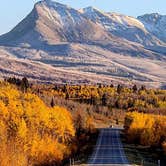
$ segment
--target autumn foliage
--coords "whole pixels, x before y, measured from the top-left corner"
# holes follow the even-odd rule
[[[54,162],[58,165],[64,158],[70,154],[70,145],[71,141],[75,134],[75,131],[71,115],[66,109],[58,106],[52,108],[45,105],[41,99],[35,95],[30,93],[23,93],[7,83],[0,83],[0,150],[0,166],[13,166],[38,165],[46,163],[50,163]]]
[[[130,112],[131,111],[135,111],[147,113],[160,114],[166,115],[166,90],[152,89],[147,89],[143,86],[141,87],[137,87],[136,85],[129,87],[125,87],[122,85],[115,86],[111,85],[56,85],[41,85],[37,84],[32,86],[32,90],[38,95],[41,96],[49,96],[60,97],[65,99],[87,104],[97,106],[103,106],[108,108],[107,114],[109,114],[112,109],[126,110]]]
[[[57,165],[60,164],[63,159],[78,153],[83,147],[90,140],[88,136],[93,136],[95,130],[95,126],[100,126],[102,124],[111,124],[109,123],[123,124],[126,112],[125,124],[126,134],[128,138],[128,141],[149,146],[163,146],[166,152],[166,116],[166,91],[157,89],[149,89],[135,85],[130,87],[125,87],[121,85],[116,86],[112,85],[70,85],[66,84],[62,85],[55,84],[37,84],[29,83],[27,79],[23,78],[22,80],[14,78],[10,78],[1,83],[0,84],[0,139],[1,143],[0,160],[3,165],[37,165],[53,163]]]
[[[138,143],[142,145],[160,147],[163,145],[163,148],[166,149],[166,143],[165,145],[166,137],[166,116],[154,115],[153,115],[134,112],[130,113],[127,113],[125,120],[125,127],[128,140],[129,141],[134,143]]]

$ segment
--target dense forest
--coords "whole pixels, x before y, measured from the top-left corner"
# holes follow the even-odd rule
[[[98,132],[94,129],[92,117],[88,114],[82,114],[79,112],[73,115],[73,113],[67,109],[64,104],[55,105],[53,100],[50,98],[50,104],[47,105],[45,101],[34,93],[33,94],[29,83],[27,79],[23,78],[18,85],[14,85],[5,81],[0,81],[0,142],[1,140],[0,149],[1,147],[0,156],[1,166],[12,165],[22,166],[27,165],[41,165],[48,164],[62,165],[67,161],[68,163],[69,158],[80,151],[79,147],[86,145],[90,140],[93,132],[93,136]]]
[[[16,165],[20,166],[27,165],[32,165],[51,162],[55,161],[58,163],[66,156],[68,156],[71,152],[70,146],[72,142],[72,139],[75,135],[75,131],[74,126],[71,115],[65,108],[56,106],[52,108],[46,106],[42,100],[34,94],[28,93],[23,93],[17,90],[14,86],[4,83],[0,83],[0,143],[1,141],[0,148],[1,148],[0,155],[1,166],[12,165]]]
[[[25,88],[30,87],[29,90],[37,95],[41,97],[45,97],[45,100],[48,96],[52,98],[52,102],[54,102],[54,98],[58,97],[62,99],[73,101],[90,105],[100,106],[104,106],[108,108],[107,114],[113,110],[113,109],[117,109],[127,111],[135,111],[147,113],[162,114],[166,114],[166,90],[156,89],[149,89],[144,86],[137,87],[137,85],[132,85],[131,87],[127,87],[119,84],[120,85],[114,86],[113,84],[109,85],[100,85],[102,84],[94,85],[70,85],[66,84],[62,85],[54,84],[56,85],[50,84],[33,84],[29,85],[28,81],[25,77],[22,80],[14,78],[10,78],[5,81],[14,84],[16,84],[20,89],[25,91]],[[52,104],[51,103],[46,104]],[[50,101],[45,101],[48,102]]]
[[[86,146],[92,138],[94,143],[98,131],[94,128],[99,128],[105,125],[108,127],[110,124],[125,125],[125,131],[128,141],[148,146],[157,147],[162,147],[166,152],[166,91],[158,89],[149,89],[144,86],[137,87],[137,85],[133,85],[130,87],[126,87],[122,85],[113,86],[115,85],[67,85],[39,84],[31,83],[25,78],[21,79],[15,78],[8,78],[0,82],[0,137],[1,145],[0,160],[2,166],[11,165],[39,165],[47,163],[54,163],[60,165],[75,154],[84,153],[80,147]]]
[[[85,104],[97,106],[95,110],[98,114],[101,111],[97,108],[104,105],[105,109],[105,114],[108,115],[114,110],[133,111],[148,113],[161,114],[166,115],[166,92],[165,90],[155,89],[148,89],[147,90],[145,86],[137,87],[138,86],[134,85],[131,87],[124,87],[123,85],[119,85],[114,87],[114,85],[51,85],[47,86],[41,85],[34,85],[33,87],[32,85],[32,90],[36,93],[42,96],[47,96],[52,95],[53,98],[58,96],[67,100],[70,100]]]

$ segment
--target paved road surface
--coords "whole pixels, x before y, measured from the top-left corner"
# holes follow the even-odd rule
[[[120,129],[113,129],[109,128],[107,129],[101,129],[97,143],[93,153],[89,160],[88,165],[91,166],[102,166],[106,165],[111,166],[129,166],[129,164],[124,152],[123,146],[120,139]]]

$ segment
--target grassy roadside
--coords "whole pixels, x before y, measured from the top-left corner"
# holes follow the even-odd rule
[[[121,132],[121,137],[123,144],[126,156],[127,156],[127,158],[131,164],[135,165],[152,166],[157,166],[159,165],[158,162],[160,159],[160,166],[165,166],[166,164],[166,157],[163,152],[162,149],[158,148],[158,149],[151,148],[147,146],[143,146],[136,144],[131,144],[127,143],[124,132]]]
[[[72,163],[72,165],[74,160],[74,165],[82,165],[86,163],[87,163],[87,162],[93,151],[94,147],[96,144],[98,137],[99,131],[100,130],[96,129],[91,133],[85,133],[78,137],[78,141],[77,144],[78,148],[76,152],[71,156],[69,160],[65,161],[64,165],[67,166],[71,165],[70,164],[70,159]]]

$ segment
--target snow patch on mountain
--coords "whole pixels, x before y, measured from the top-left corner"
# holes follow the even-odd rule
[[[54,21],[58,18],[59,18],[63,26],[69,26],[79,24],[82,20],[83,22],[81,14],[76,10],[66,5],[61,4],[57,2],[54,2],[50,0],[45,0],[40,2],[36,5],[39,5],[46,11],[50,18]]]
[[[154,33],[151,33],[147,27],[147,24],[146,24],[138,19],[133,17],[120,14],[116,13],[109,13],[103,12],[93,7],[83,8],[82,12],[84,15],[86,17],[92,21],[103,26],[105,29],[115,35],[115,36],[122,37],[130,41],[140,43],[146,46],[150,46],[159,45],[162,43],[155,35]],[[162,21],[165,23],[166,21]]]
[[[146,14],[142,16],[138,16],[138,20],[139,20],[143,23],[147,30],[156,36],[160,39],[164,41],[165,43],[166,41],[166,15],[161,15],[157,13],[154,13],[150,14]]]
[[[83,9],[83,14],[87,17],[94,21],[98,22],[105,26],[106,25],[109,29],[107,30],[114,30],[120,28],[131,28],[132,26],[140,28],[146,31],[145,27],[144,26],[140,21],[133,17],[127,16],[121,14],[115,13],[106,13],[97,9],[92,7],[88,7]]]

